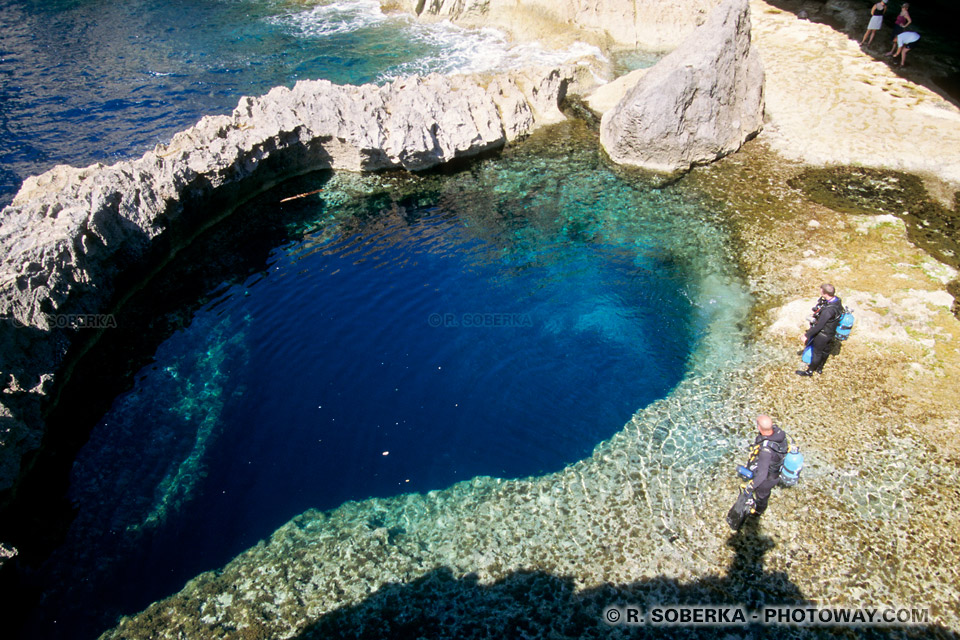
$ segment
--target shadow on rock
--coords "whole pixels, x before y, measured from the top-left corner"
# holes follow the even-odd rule
[[[518,571],[492,584],[481,584],[473,573],[458,580],[448,568],[440,568],[411,583],[387,585],[359,605],[343,608],[324,616],[298,636],[298,640],[318,640],[322,638],[432,638],[549,638],[670,637],[711,638],[744,637],[782,637],[957,638],[950,630],[934,625],[903,627],[820,628],[790,626],[766,627],[751,620],[752,612],[770,606],[813,606],[786,574],[764,569],[764,555],[776,545],[764,534],[756,519],[750,519],[727,543],[735,553],[726,575],[709,576],[689,583],[661,576],[625,585],[608,585],[577,591],[573,579],[538,571]],[[708,605],[730,611],[740,607],[747,619],[746,623],[699,625],[626,624],[629,615],[652,617],[658,606],[663,613],[697,605]],[[620,616],[617,624],[606,621],[613,618]]]

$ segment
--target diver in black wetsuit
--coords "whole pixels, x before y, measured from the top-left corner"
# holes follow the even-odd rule
[[[744,486],[744,490],[753,492],[754,506],[751,513],[759,517],[766,509],[772,488],[779,483],[781,470],[784,458],[788,451],[788,444],[785,432],[775,425],[769,415],[760,415],[757,419],[758,433],[746,466],[753,472],[753,478]]]
[[[828,356],[827,351],[835,335],[840,319],[844,312],[841,300],[835,293],[835,287],[831,284],[824,284],[820,286],[821,297],[814,309],[813,321],[808,331],[804,335],[804,345],[812,345],[813,349],[810,363],[806,370],[796,370],[797,374],[803,376],[812,376],[814,372],[822,374],[823,366]]]

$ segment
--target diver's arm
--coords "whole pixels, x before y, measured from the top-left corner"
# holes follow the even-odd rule
[[[749,489],[755,489],[764,483],[768,476],[771,459],[770,453],[765,449],[760,451],[757,460],[757,465],[752,479],[749,484]]]

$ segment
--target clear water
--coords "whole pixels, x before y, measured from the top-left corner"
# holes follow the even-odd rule
[[[585,145],[512,152],[450,176],[421,177],[411,196],[398,201],[387,177],[336,176],[316,195],[294,205],[313,209],[292,243],[273,250],[268,270],[219,291],[217,299],[162,345],[131,391],[117,398],[75,463],[70,492],[78,514],[66,542],[34,578],[47,592],[25,629],[25,637],[94,637],[115,621],[176,590],[198,572],[216,568],[306,508],[330,508],[347,500],[441,488],[479,474],[514,477],[556,470],[589,454],[597,443],[617,432],[637,409],[670,392],[725,304],[717,274],[727,271],[720,233],[709,210],[683,194],[643,189],[606,169],[590,139]],[[236,0],[204,3],[20,2],[0,0],[0,19],[10,27],[1,46],[0,197],[11,198],[23,177],[58,163],[110,162],[136,154],[209,113],[231,110],[238,97],[312,76],[343,82],[382,81],[403,73],[503,67],[580,55],[580,48],[551,54],[534,47],[508,48],[497,33],[415,24],[402,17],[383,16],[373,1],[347,2],[311,7],[295,2]],[[275,214],[279,198],[267,195],[248,206]]]
[[[158,349],[153,362],[137,375],[134,388],[116,399],[75,462],[70,495],[79,510],[68,540],[46,567],[51,588],[30,629],[51,633],[51,620],[70,620],[70,629],[105,629],[116,614],[131,613],[172,592],[197,573],[218,567],[306,508],[331,508],[347,500],[442,488],[477,475],[517,477],[553,471],[588,455],[596,444],[619,431],[636,410],[671,391],[720,307],[702,280],[718,240],[707,210],[681,196],[637,189],[603,167],[595,149],[555,157],[529,156],[485,161],[463,174],[423,178],[414,196],[395,203],[380,178],[336,177],[302,206],[316,210],[299,239],[274,251],[265,270],[229,287]],[[254,204],[256,215],[275,215],[279,196],[269,194]],[[356,199],[356,181],[375,194]]]
[[[652,67],[663,57],[662,53],[639,50],[623,51],[612,54],[611,62],[614,75],[618,77],[629,73],[638,69],[644,69]]]

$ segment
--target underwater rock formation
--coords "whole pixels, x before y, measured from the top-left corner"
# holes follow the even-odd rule
[[[687,169],[691,166],[715,160],[735,151],[762,128],[764,106],[763,91],[764,74],[759,52],[751,44],[751,26],[748,0],[726,0],[710,16],[705,24],[692,33],[682,45],[649,70],[613,109],[604,114],[601,125],[601,143],[615,162],[666,172]]]
[[[258,185],[307,171],[329,168],[359,171],[398,168],[417,170],[494,149],[541,126],[564,118],[557,107],[578,69],[571,67],[532,70],[497,76],[432,76],[401,79],[385,85],[339,86],[326,81],[302,81],[293,88],[278,87],[261,97],[243,97],[232,114],[208,117],[136,160],[81,168],[60,165],[42,175],[28,178],[11,204],[0,213],[0,322],[0,457],[0,492],[10,489],[18,475],[23,454],[38,447],[43,428],[40,410],[78,323],[104,312],[117,293],[118,282],[176,245],[178,236],[209,223],[208,217],[229,206],[205,206],[222,187],[239,185],[252,177]]]

